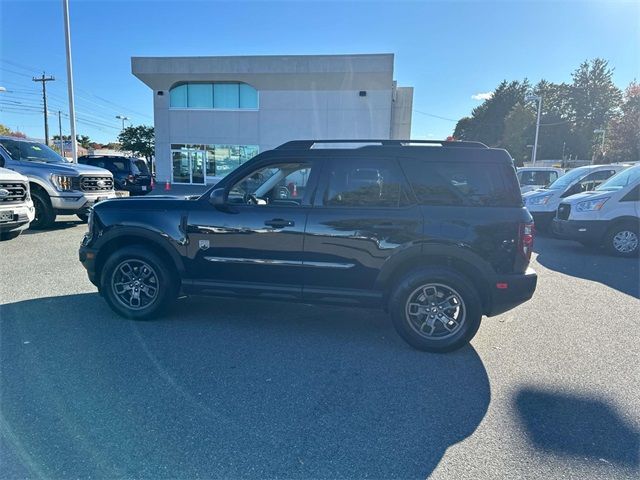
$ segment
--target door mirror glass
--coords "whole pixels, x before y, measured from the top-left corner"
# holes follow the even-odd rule
[[[211,193],[209,197],[209,201],[211,205],[215,207],[219,207],[225,205],[226,201],[226,192],[224,188],[215,188]]]

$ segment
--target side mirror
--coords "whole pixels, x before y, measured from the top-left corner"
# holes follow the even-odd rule
[[[211,191],[209,198],[209,203],[216,208],[224,206],[226,203],[226,193],[224,188],[217,188]]]

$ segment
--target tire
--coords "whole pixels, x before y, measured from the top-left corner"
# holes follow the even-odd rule
[[[88,214],[85,214],[79,213],[75,215],[80,219],[82,223],[87,223],[88,221]]]
[[[35,209],[35,218],[30,224],[30,228],[36,230],[46,229],[52,226],[56,219],[56,215],[46,194],[39,191],[32,191],[31,194]]]
[[[159,316],[164,313],[177,296],[178,292],[178,283],[172,269],[158,256],[140,246],[129,246],[116,251],[108,258],[102,270],[100,286],[100,291],[112,310],[124,317],[137,320],[144,320]],[[134,291],[137,286],[138,301],[134,300]],[[155,294],[148,287],[156,288]]]
[[[442,268],[422,268],[411,271],[401,278],[400,282],[391,295],[389,303],[389,309],[392,321],[397,332],[408,344],[419,350],[437,353],[449,352],[460,348],[469,343],[476,333],[480,325],[482,314],[482,306],[477,290],[467,278],[450,269]],[[427,309],[436,308],[432,315]],[[454,297],[445,304],[445,298]],[[450,320],[446,323],[447,314]],[[442,320],[437,319],[441,315]]]
[[[0,233],[0,241],[6,241],[14,239],[18,237],[22,232],[22,230],[17,230],[19,231],[4,232]]]
[[[638,224],[631,222],[625,222],[613,226],[605,236],[605,246],[608,252],[614,255],[624,257],[631,257],[638,256],[640,245],[640,237]]]

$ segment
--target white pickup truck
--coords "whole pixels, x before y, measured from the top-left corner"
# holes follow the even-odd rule
[[[0,240],[7,240],[15,238],[24,230],[28,228],[30,223],[34,219],[35,213],[34,206],[30,196],[29,183],[27,177],[11,170],[0,168]]]

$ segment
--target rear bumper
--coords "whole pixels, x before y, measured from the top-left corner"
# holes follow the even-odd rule
[[[524,274],[501,275],[496,276],[491,286],[491,303],[489,311],[485,313],[488,316],[495,316],[510,310],[532,298],[536,288],[537,282],[537,275],[532,268],[528,268]]]
[[[579,241],[584,243],[599,244],[603,241],[604,236],[609,226],[609,222],[604,220],[594,221],[562,220],[555,217],[552,224],[553,233],[562,238]]]

